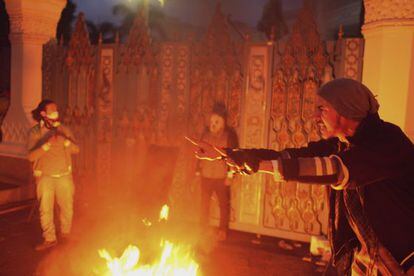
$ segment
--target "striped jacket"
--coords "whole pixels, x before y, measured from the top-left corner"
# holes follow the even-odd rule
[[[295,149],[287,149],[281,152],[262,149],[254,149],[246,150],[249,155],[262,160],[278,160],[277,172],[287,181],[298,181],[304,183],[329,185],[329,201],[330,206],[329,225],[330,238],[335,262],[338,263],[342,257],[347,255],[357,247],[363,245],[373,250],[367,253],[373,254],[379,242],[386,248],[403,269],[408,270],[414,263],[414,145],[396,125],[382,121],[376,113],[365,118],[358,127],[354,136],[348,138],[349,144],[342,143],[336,138],[309,143],[307,147]]]

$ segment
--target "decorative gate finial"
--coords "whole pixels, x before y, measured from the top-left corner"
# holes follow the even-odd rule
[[[66,65],[70,68],[74,67],[78,68],[83,65],[89,66],[93,63],[94,55],[92,45],[91,45],[84,15],[82,12],[78,16],[75,26],[75,29],[72,35],[69,43],[69,47],[66,58]]]
[[[119,65],[125,66],[128,72],[129,66],[134,66],[138,68],[143,64],[149,65],[153,63],[155,58],[152,49],[151,39],[149,35],[149,32],[144,15],[143,10],[139,10],[135,18],[127,39],[126,43],[122,52]]]

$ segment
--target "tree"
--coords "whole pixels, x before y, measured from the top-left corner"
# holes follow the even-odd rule
[[[118,4],[114,6],[113,5],[112,11],[113,15],[121,17],[122,19],[121,23],[118,29],[119,30],[119,34],[121,38],[122,39],[127,36],[129,31],[133,24],[135,16],[137,12],[137,11],[125,4]]]
[[[68,1],[65,7],[62,11],[60,19],[57,26],[56,37],[59,41],[62,37],[63,39],[63,43],[65,44],[69,43],[71,35],[72,29],[72,25],[75,19],[76,6],[77,5],[72,2],[72,0],[68,0]]]
[[[270,39],[277,40],[281,38],[288,33],[287,27],[283,17],[282,6],[280,0],[268,0],[263,9],[262,16],[257,26],[258,30],[265,33],[269,40]]]
[[[91,21],[86,21],[87,26],[89,33],[90,40],[92,44],[97,44],[99,40],[99,36],[102,35],[102,42],[105,43],[111,43],[115,41],[115,37],[118,29],[113,23],[109,22],[104,22],[97,24],[96,24]]]
[[[133,24],[135,17],[139,11],[143,8],[143,5],[138,5],[134,8],[124,4],[118,4],[112,7],[112,11],[113,15],[121,17],[122,19],[121,25],[119,27],[119,34],[122,39],[126,38]],[[150,29],[158,33],[161,38],[165,38],[166,36],[163,24],[165,16],[163,12],[159,3],[158,4],[152,3],[150,4],[148,13],[148,25]]]
[[[2,0],[0,0],[0,47],[3,46],[9,46],[9,42],[10,43],[8,38],[9,34],[9,17],[6,11],[5,2]]]

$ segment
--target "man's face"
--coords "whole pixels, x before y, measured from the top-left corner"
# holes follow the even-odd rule
[[[340,116],[334,108],[326,101],[322,98],[318,96],[317,104],[317,108],[315,116],[316,122],[320,130],[321,134],[324,139],[330,138],[339,135],[341,129],[340,125],[341,119],[340,121]]]
[[[216,134],[220,132],[224,129],[224,119],[220,116],[216,114],[213,113],[210,117],[210,120],[209,129],[211,133]]]
[[[47,121],[49,125],[56,127],[59,125],[59,115],[57,105],[54,103],[50,103],[45,107],[45,111],[43,111],[40,113],[43,118],[45,119],[43,119],[46,123]]]
[[[46,106],[45,111],[42,111],[42,116],[53,120],[58,119],[58,112],[57,105],[55,103],[51,103]]]

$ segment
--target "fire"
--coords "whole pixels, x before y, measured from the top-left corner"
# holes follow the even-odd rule
[[[168,220],[169,212],[169,206],[165,204],[166,205],[163,205],[160,212],[159,221],[164,220]]]
[[[160,243],[162,250],[160,257],[154,264],[139,264],[141,253],[138,247],[130,245],[125,249],[120,258],[112,257],[107,250],[103,249],[99,250],[98,253],[100,257],[106,260],[106,264],[108,271],[103,275],[108,276],[188,276],[196,276],[198,273],[199,265],[193,260],[190,246],[185,246],[175,245],[171,242],[166,240]],[[159,221],[168,220],[169,210],[168,205],[164,205],[161,209],[159,219]]]
[[[177,246],[167,240],[161,243],[162,251],[160,258],[155,264],[149,265],[139,265],[140,251],[136,246],[129,245],[125,250],[120,258],[112,258],[108,252],[104,249],[99,251],[99,255],[107,261],[107,267],[109,271],[104,275],[113,276],[167,276],[171,275],[190,276],[196,276],[199,268],[199,265],[192,259],[190,251],[183,247]]]

